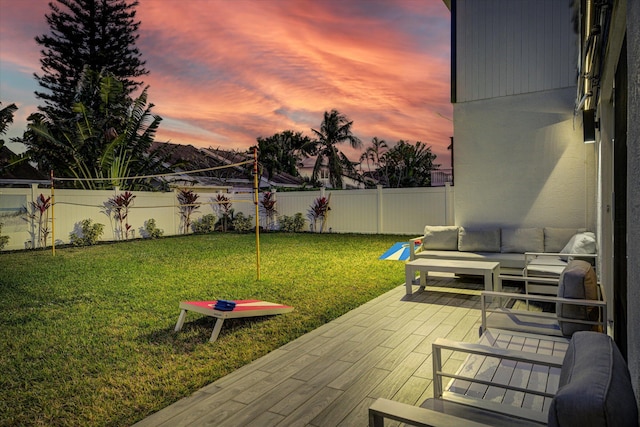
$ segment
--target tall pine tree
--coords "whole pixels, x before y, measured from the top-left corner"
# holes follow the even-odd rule
[[[35,94],[46,103],[38,107],[40,111],[29,116],[28,129],[20,140],[28,147],[28,156],[44,171],[53,170],[56,177],[77,179],[64,185],[86,188],[106,188],[115,185],[128,189],[145,188],[150,183],[137,180],[122,180],[123,177],[166,172],[160,152],[149,155],[148,150],[152,143],[161,118],[151,113],[152,104],[147,101],[147,86],[135,100],[131,94],[143,83],[135,79],[148,73],[136,44],[140,22],[135,20],[137,0],[56,0],[48,4],[52,12],[45,16],[50,26],[50,32],[35,39],[43,48],[41,62],[43,74],[35,76],[43,91]]]
[[[116,0],[56,0],[57,4],[53,2],[49,3],[52,12],[45,16],[52,32],[34,38],[42,48],[41,66],[43,73],[34,75],[43,91],[36,91],[36,96],[45,102],[38,108],[50,119],[55,121],[71,119],[74,115],[72,110],[78,85],[82,78],[83,71],[88,69],[98,73],[108,72],[123,83],[123,96],[128,96],[143,83],[135,79],[148,73],[136,44],[140,22],[135,19],[138,1]]]

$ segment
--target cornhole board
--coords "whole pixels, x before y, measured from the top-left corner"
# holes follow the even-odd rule
[[[217,339],[225,319],[262,316],[282,314],[293,311],[294,307],[258,300],[233,300],[236,304],[235,308],[231,311],[216,310],[215,307],[217,301],[186,301],[179,304],[181,311],[175,327],[176,332],[181,330],[185,320],[187,311],[193,311],[208,316],[217,318],[210,340],[208,341],[213,342]]]

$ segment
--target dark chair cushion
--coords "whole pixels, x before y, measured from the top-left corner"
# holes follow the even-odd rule
[[[559,279],[558,293],[558,297],[576,299],[598,300],[597,281],[596,273],[590,263],[580,260],[572,260],[563,271]],[[556,304],[556,313],[559,317],[582,320],[589,320],[594,321],[598,319],[599,311],[596,307],[590,307],[566,304]],[[593,330],[593,325],[573,323],[566,321],[559,321],[560,328],[562,333],[567,336],[571,336],[574,332],[582,330]]]
[[[606,334],[594,332],[576,332],[571,339],[562,367],[558,391],[551,403],[549,412],[548,425],[552,427],[563,426],[598,427],[638,427],[638,411],[629,372],[624,359],[612,339]]]

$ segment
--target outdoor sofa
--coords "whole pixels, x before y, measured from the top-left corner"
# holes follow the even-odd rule
[[[595,264],[596,252],[596,241],[594,233],[578,228],[533,227],[529,228],[502,228],[496,227],[474,228],[459,226],[432,226],[426,225],[423,235],[410,239],[410,261],[417,259],[433,259],[500,262],[501,278],[516,280],[526,280],[526,286],[530,285],[528,278],[541,278],[536,282],[557,285],[557,280],[569,260],[578,257],[586,259]],[[540,292],[555,294],[555,289],[548,292]]]

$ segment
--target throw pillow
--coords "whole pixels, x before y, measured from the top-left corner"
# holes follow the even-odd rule
[[[586,229],[565,228],[544,227],[544,252],[551,253],[559,253],[573,235],[577,233],[586,231]]]
[[[574,235],[560,252],[562,254],[596,254],[596,243],[595,234],[592,232],[584,232],[582,233],[578,233]],[[570,257],[561,255],[561,259],[568,261]]]
[[[557,296],[563,298],[594,300],[598,300],[597,283],[597,277],[595,272],[591,265],[587,262],[579,260],[575,260],[570,262],[560,275]],[[580,305],[562,304],[557,303],[556,306],[556,314],[560,317],[571,319],[596,321],[598,319],[599,311],[596,307],[589,307]],[[571,336],[574,332],[584,330],[593,330],[593,325],[577,323],[573,323],[569,321],[559,321],[559,325],[562,333],[566,336]]]
[[[460,227],[459,236],[458,247],[460,251],[471,252],[500,252],[500,229],[482,229],[476,230]]]
[[[571,338],[562,366],[558,390],[551,402],[548,417],[548,427],[577,426],[583,427],[604,426],[638,427],[638,411],[629,371],[622,355],[611,338],[606,334],[594,332],[578,332]]]
[[[452,250],[454,251],[458,249],[458,236],[459,226],[426,226],[424,232],[423,245],[423,249],[436,250]]]

